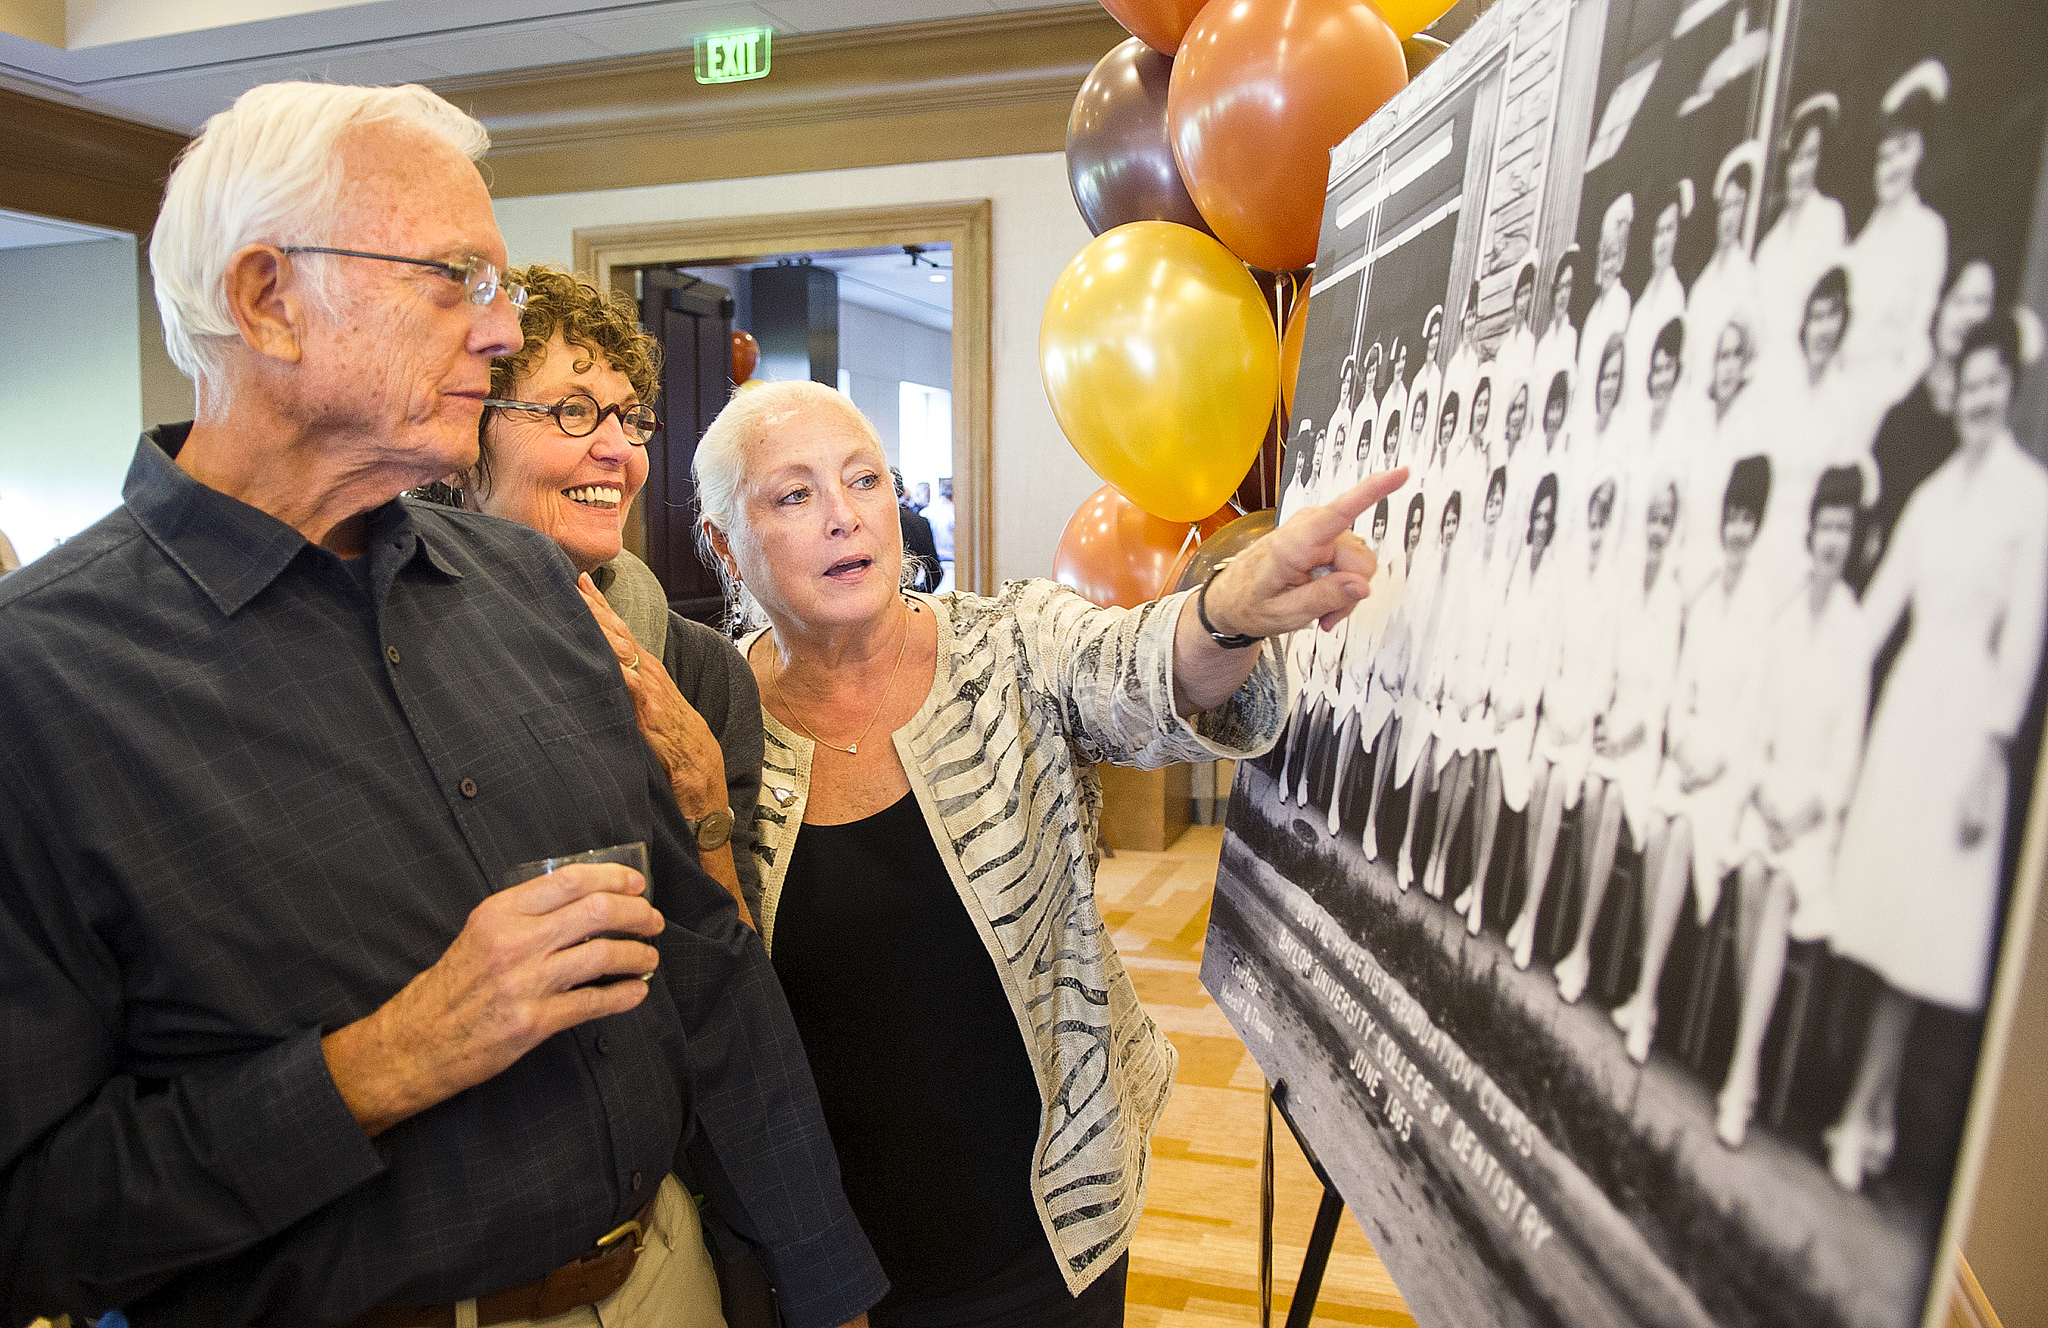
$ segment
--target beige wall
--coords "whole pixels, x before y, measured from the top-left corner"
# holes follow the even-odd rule
[[[0,251],[0,307],[35,311],[37,316],[0,325],[0,524],[25,559],[46,552],[55,540],[73,535],[119,503],[119,491],[141,427],[193,417],[193,388],[165,352],[146,259],[135,240],[124,236],[91,242]]]
[[[33,559],[87,526],[120,503],[120,486],[135,447],[140,417],[135,241],[128,236],[0,251],[0,308],[25,314],[0,320],[0,523],[23,560]]]
[[[1042,388],[1036,356],[1038,328],[1047,296],[1060,270],[1091,238],[1072,201],[1062,153],[1037,154],[503,199],[495,207],[514,262],[572,262],[572,234],[578,227],[988,198],[993,208],[993,267],[991,356],[994,560],[997,580],[1049,575],[1057,539],[1076,506],[1100,484],[1061,434]]]

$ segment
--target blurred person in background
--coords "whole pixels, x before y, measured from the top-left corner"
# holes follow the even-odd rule
[[[931,523],[909,501],[901,471],[891,466],[888,473],[891,477],[899,511],[902,544],[906,554],[909,580],[908,584],[917,590],[929,592],[935,589],[940,578],[940,560]]]

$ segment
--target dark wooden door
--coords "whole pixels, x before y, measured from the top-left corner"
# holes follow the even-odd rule
[[[727,289],[677,270],[647,269],[642,272],[641,321],[663,348],[662,386],[658,404],[662,427],[648,444],[649,474],[643,497],[646,560],[665,588],[672,608],[689,618],[718,626],[725,604],[717,572],[700,557],[693,534],[700,515],[691,467],[699,439],[730,397],[730,341],[734,303]]]

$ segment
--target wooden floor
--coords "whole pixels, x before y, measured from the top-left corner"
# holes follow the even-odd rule
[[[1256,1064],[1199,982],[1198,971],[1222,840],[1221,827],[1193,827],[1166,853],[1124,851],[1104,861],[1097,884],[1099,902],[1143,1002],[1180,1051],[1180,1066],[1173,1097],[1155,1137],[1150,1197],[1134,1241],[1126,1317],[1132,1328],[1201,1328],[1258,1323],[1259,1161],[1263,1134],[1263,1079]],[[1318,1302],[1314,1322],[1411,1328],[1415,1321],[1354,1219],[1346,1213]],[[1283,1323],[1321,1189],[1283,1123],[1276,1122],[1275,1325]]]

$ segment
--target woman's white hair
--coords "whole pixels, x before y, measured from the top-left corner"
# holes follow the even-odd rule
[[[150,246],[150,259],[167,350],[174,363],[206,390],[218,386],[227,348],[240,335],[229,309],[224,279],[230,258],[251,243],[320,244],[338,239],[325,231],[344,181],[336,141],[353,127],[384,121],[404,121],[436,134],[475,162],[489,149],[488,134],[480,123],[424,86],[365,87],[289,82],[256,86],[211,118],[182,153],[170,175]],[[329,288],[316,275],[313,296],[324,304]]]
[[[750,451],[777,427],[799,414],[821,411],[839,416],[872,442],[877,456],[886,460],[886,451],[874,425],[847,396],[826,385],[807,381],[761,382],[737,393],[714,420],[698,443],[692,466],[701,511],[695,538],[704,561],[718,570],[726,595],[731,629],[738,632],[767,622],[759,602],[718,555],[709,533],[714,527],[731,545],[744,530],[744,491]],[[902,576],[906,583],[916,572],[909,559],[903,559]]]

